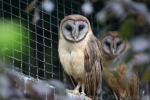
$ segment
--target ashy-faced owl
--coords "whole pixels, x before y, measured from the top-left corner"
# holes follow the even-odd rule
[[[111,31],[106,33],[102,36],[101,41],[101,45],[102,45],[101,49],[103,62],[104,66],[109,66],[114,59],[121,55],[125,52],[126,52],[129,46],[127,40],[123,39],[118,32],[114,31]]]
[[[79,15],[70,15],[68,16],[67,16],[61,21],[59,33],[59,45],[58,49],[60,61],[63,67],[65,72],[69,75],[74,78],[74,80],[78,83],[74,90],[73,91],[75,94],[79,93],[79,89],[80,87],[82,88],[81,91],[82,94],[85,94],[85,90],[88,97],[89,96],[93,96],[96,94],[96,90],[98,86],[101,81],[101,63],[100,44],[98,40],[93,34],[90,24],[87,18],[83,16]]]
[[[117,95],[117,97],[119,100],[134,99],[138,98],[139,92],[139,79],[137,75],[133,72],[131,72],[132,74],[129,79],[127,76],[128,73],[129,75],[129,71],[130,71],[126,65],[124,64],[116,65],[115,67],[111,68],[110,65],[113,60],[119,56],[126,52],[129,47],[128,41],[122,38],[118,32],[112,31],[104,34],[104,35],[101,39],[102,46],[101,47],[102,58],[103,72],[102,71],[104,79],[108,85]]]

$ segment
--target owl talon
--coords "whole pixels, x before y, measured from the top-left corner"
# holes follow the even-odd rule
[[[66,89],[67,92],[70,93],[71,93],[75,95],[80,95],[79,91],[77,90],[70,90]]]
[[[73,93],[73,90],[66,89],[66,92],[69,93]]]
[[[78,95],[80,95],[80,92],[77,90],[73,90],[73,94]]]

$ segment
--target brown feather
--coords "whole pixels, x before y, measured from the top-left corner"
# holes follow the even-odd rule
[[[101,81],[101,59],[100,61],[101,57],[100,50],[99,48],[100,44],[95,37],[92,37],[88,44],[88,48],[85,49],[84,54],[85,54],[84,57],[85,58],[84,61],[85,67],[84,65],[86,72],[86,84],[87,94],[93,97],[95,97],[97,88]]]

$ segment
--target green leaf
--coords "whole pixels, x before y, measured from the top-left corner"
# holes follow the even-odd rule
[[[144,73],[142,77],[142,82],[150,81],[150,71],[149,70],[145,72]]]
[[[135,24],[133,23],[135,23],[133,19],[129,19],[125,20],[119,28],[118,30],[121,34],[123,38],[127,38],[131,37],[132,34],[134,29]]]

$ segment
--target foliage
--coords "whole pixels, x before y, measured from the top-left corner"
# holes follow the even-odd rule
[[[17,51],[18,48],[19,50],[21,46],[26,43],[26,41],[22,39],[24,38],[21,36],[26,33],[25,32],[22,27],[17,21],[18,20],[14,21],[16,20],[13,21],[5,20],[0,20],[0,48],[1,46],[0,51],[0,53],[9,53],[14,47]]]

